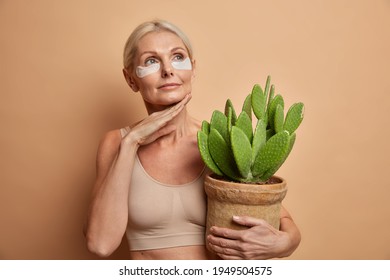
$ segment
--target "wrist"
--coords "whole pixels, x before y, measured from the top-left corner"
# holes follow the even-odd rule
[[[120,149],[131,150],[137,151],[139,147],[139,143],[129,135],[128,135],[122,139],[120,147],[122,148]]]
[[[283,249],[280,256],[283,258],[288,257],[295,251],[300,243],[301,237],[299,231],[295,232],[284,232],[285,238]]]
[[[289,233],[283,232],[284,238],[284,240],[281,252],[280,251],[279,257],[282,258],[289,257],[292,253],[294,251],[293,247],[293,242],[291,237]]]

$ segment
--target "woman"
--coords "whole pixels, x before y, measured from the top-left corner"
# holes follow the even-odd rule
[[[222,228],[212,227],[210,235],[204,238],[206,205],[203,189],[203,178],[206,171],[197,147],[196,133],[200,128],[200,122],[191,117],[186,110],[186,105],[190,100],[196,65],[194,60],[191,46],[187,38],[176,26],[164,21],[153,21],[141,24],[133,32],[125,45],[123,74],[132,90],[141,94],[149,116],[133,126],[108,132],[101,141],[97,157],[97,176],[93,192],[86,233],[88,249],[92,252],[103,257],[110,255],[120,244],[125,234],[129,243],[131,259],[207,259],[219,257],[225,259],[262,259],[288,256],[295,250],[300,241],[300,233],[287,211],[282,209],[280,231],[274,229],[264,221],[248,217],[232,217],[236,222],[248,226],[247,230],[239,231]],[[210,253],[205,247],[205,242],[209,242],[214,251]]]

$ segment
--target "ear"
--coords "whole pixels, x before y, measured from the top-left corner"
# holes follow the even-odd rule
[[[192,70],[193,74],[192,75],[192,79],[194,79],[196,75],[196,61],[194,58],[192,61]]]
[[[133,77],[132,76],[128,71],[127,69],[123,69],[122,71],[127,83],[128,83],[128,84],[134,92],[138,92],[139,90],[139,88],[135,82]]]

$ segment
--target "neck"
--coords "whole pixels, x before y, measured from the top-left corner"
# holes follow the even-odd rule
[[[161,143],[172,143],[178,141],[182,138],[196,133],[197,128],[196,126],[196,122],[188,113],[186,106],[180,113],[167,123],[167,125],[172,125],[176,128],[173,132],[169,134],[159,138],[157,141]],[[169,107],[153,108],[153,109],[148,106],[146,106],[149,115],[155,112],[163,110]]]

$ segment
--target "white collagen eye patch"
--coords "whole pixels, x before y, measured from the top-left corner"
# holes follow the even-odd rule
[[[155,63],[153,64],[145,67],[141,66],[137,66],[136,71],[136,75],[140,78],[142,78],[146,76],[158,72],[160,68],[160,64],[159,63]]]
[[[191,60],[190,60],[188,56],[187,58],[181,61],[175,61],[171,63],[174,68],[178,70],[191,70],[192,68]]]
[[[160,63],[155,63],[149,66],[137,66],[136,71],[136,75],[140,78],[142,78],[148,75],[158,72],[160,68]],[[171,62],[172,67],[176,69],[177,70],[190,70],[192,69],[192,65],[191,61],[188,57],[182,61],[175,61]]]

